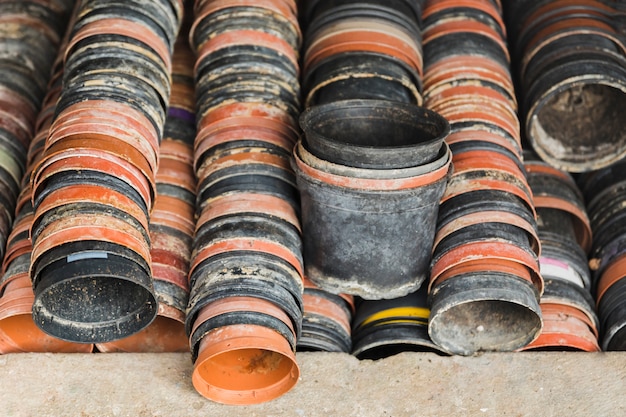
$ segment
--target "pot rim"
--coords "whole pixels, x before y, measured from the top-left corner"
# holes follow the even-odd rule
[[[283,394],[292,388],[296,383],[300,373],[295,356],[288,343],[283,337],[273,330],[260,325],[231,325],[215,329],[200,340],[198,359],[196,359],[192,376],[192,382],[197,391],[205,397],[217,402],[228,404],[255,404],[271,400]],[[266,355],[271,353],[274,360],[285,361],[281,374],[274,376],[275,372],[265,373],[270,379],[262,385],[251,387],[247,377],[254,374],[256,369],[242,368],[239,374],[232,378],[231,386],[216,386],[211,379],[211,371],[224,359],[220,367],[229,367],[227,354],[238,352],[239,359],[252,365],[253,360],[258,361],[258,353]],[[221,376],[215,375],[215,381],[225,382]],[[246,381],[248,386],[238,386],[237,382],[245,385]],[[232,373],[238,370],[230,367]],[[257,367],[263,366],[262,361]]]

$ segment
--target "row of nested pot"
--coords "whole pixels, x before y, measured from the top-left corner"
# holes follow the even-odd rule
[[[304,100],[306,107],[347,99],[383,99],[418,104],[422,103],[421,79],[423,72],[423,63],[420,26],[422,1],[418,0],[377,1],[371,0],[349,0],[337,1],[319,0],[305,2],[302,6],[302,20],[305,31],[305,42],[303,48],[303,82]]]
[[[62,339],[80,342],[104,342],[125,337],[146,327],[156,316],[157,306],[152,279],[149,227],[149,215],[154,205],[159,150],[170,92],[171,55],[182,12],[182,1],[164,0],[149,3],[135,0],[119,5],[99,0],[81,1],[64,56],[63,83],[41,162],[34,168],[31,182],[35,215],[31,231],[33,245],[31,273],[35,295],[33,314],[36,323],[45,331]]]
[[[600,319],[601,339],[601,346],[603,350],[626,350],[626,307],[625,300],[626,278],[624,247],[626,236],[622,223],[623,218],[626,213],[624,206],[626,195],[624,169],[626,164],[622,161],[605,168],[582,175],[578,182],[586,201],[591,225],[594,235],[589,264],[593,271],[592,289],[595,296],[597,311]]]
[[[424,277],[423,267],[428,237],[422,248],[410,242],[400,249],[397,257],[419,255],[413,262],[404,261],[401,272],[391,274],[389,281],[375,287],[374,270],[359,276],[377,261],[368,260],[366,264],[359,264],[370,250],[378,251],[371,239],[373,228],[385,225],[384,254],[391,252],[389,233],[408,222],[408,211],[386,222],[382,221],[389,198],[366,217],[366,226],[357,231],[353,221],[342,244],[337,240],[338,232],[323,238],[327,231],[344,224],[350,214],[346,213],[343,220],[332,208],[332,200],[339,192],[342,204],[354,205],[358,199],[374,199],[373,191],[379,196],[384,195],[385,182],[368,180],[367,191],[358,197],[357,184],[345,187],[342,179],[327,180],[327,173],[360,177],[369,175],[367,170],[347,172],[339,165],[354,166],[375,172],[377,164],[399,150],[392,147],[411,147],[409,135],[418,130],[420,122],[410,123],[411,111],[403,110],[405,120],[384,122],[364,137],[363,133],[394,113],[393,106],[381,107],[379,114],[374,114],[375,101],[364,103],[352,102],[350,110],[333,105],[342,100],[382,100],[422,105],[423,56],[421,42],[421,18],[423,1],[320,1],[308,1],[301,5],[301,20],[305,33],[303,52],[303,89],[305,106],[332,105],[302,121],[302,126],[307,132],[307,139],[297,146],[296,154],[300,190],[307,189],[303,205],[304,217],[309,223],[303,227],[311,232],[321,224],[324,229],[305,242],[305,264],[311,264],[307,271],[313,274],[314,288],[305,287],[302,349],[352,350],[349,324],[355,311],[353,303],[345,304],[354,294],[377,298],[394,296],[391,292],[396,285],[395,294],[405,293],[419,286]],[[396,125],[406,123],[396,143],[385,143],[386,137],[373,138]],[[392,211],[397,210],[412,192],[396,190],[396,200]],[[369,145],[383,151],[376,161],[372,161],[373,151],[364,159],[361,151]],[[345,257],[348,240],[361,241],[361,248]],[[358,121],[345,122],[354,115],[365,124],[345,143]],[[314,126],[328,116],[338,125]],[[423,188],[418,192],[413,190],[413,203],[427,194]],[[339,249],[338,253],[325,261],[320,257]],[[364,206],[355,209],[353,214],[364,214],[368,209]],[[414,171],[387,175],[419,175],[419,170]],[[389,271],[390,262],[379,267],[376,271]],[[330,305],[325,317],[320,310],[321,305]],[[441,143],[438,137],[429,146],[436,149]],[[331,184],[335,191],[321,190],[320,183],[325,187]],[[382,251],[375,256],[376,260],[385,259]],[[430,234],[430,225],[426,224],[422,230]],[[432,130],[425,135],[436,135],[437,126]],[[416,150],[411,150],[409,159],[417,155]],[[424,208],[423,213],[432,213],[431,208]],[[341,257],[343,262],[331,267]],[[321,249],[326,243],[333,247]],[[390,162],[386,169],[398,161]]]
[[[159,164],[156,174],[156,190],[154,206],[150,214],[149,229],[151,245],[150,250],[153,284],[158,305],[156,318],[143,330],[124,338],[104,343],[96,343],[96,349],[101,352],[171,352],[176,351],[185,352],[190,349],[184,326],[189,295],[188,275],[192,242],[195,226],[195,206],[196,184],[193,166],[193,145],[195,137],[195,112],[193,70],[194,56],[187,42],[190,23],[186,17],[174,47],[172,66],[172,88],[162,139],[159,146]]]
[[[194,19],[189,38],[196,55],[194,70],[196,86],[197,132],[194,145],[194,167],[198,182],[196,206],[197,218],[189,275],[190,293],[186,321],[186,329],[194,363],[192,382],[199,394],[215,401],[231,404],[249,404],[270,400],[289,390],[298,381],[299,371],[295,356],[296,342],[301,332],[303,309],[303,268],[298,195],[291,163],[291,152],[298,134],[296,122],[300,109],[298,52],[301,40],[295,0],[208,0],[195,2]]]
[[[431,310],[429,333],[434,342],[447,352],[462,354],[493,350],[502,351],[521,349],[538,336],[542,326],[539,297],[543,291],[543,282],[539,269],[538,257],[541,245],[537,230],[535,208],[522,159],[520,130],[508,52],[500,5],[492,1],[469,0],[461,7],[455,2],[426,2],[424,10],[424,48],[425,64],[424,89],[425,105],[443,115],[451,124],[451,133],[446,140],[452,150],[454,170],[441,201],[431,263],[429,290]]]
[[[525,163],[537,213],[538,230],[543,252],[539,258],[541,275],[544,279],[545,287],[540,303],[543,319],[543,328],[538,338],[524,348],[526,350],[564,350],[599,351],[598,338],[600,327],[594,301],[591,292],[592,288],[589,268],[587,264],[587,254],[591,247],[592,238],[590,222],[584,204],[583,196],[572,177],[565,172],[557,169],[542,161],[531,152],[525,151]]]
[[[82,344],[65,341],[49,335],[41,330],[34,322],[32,316],[32,309],[34,294],[29,274],[32,245],[29,237],[34,214],[31,198],[30,176],[34,167],[40,161],[55,105],[59,95],[61,78],[63,46],[68,42],[66,34],[54,65],[50,65],[51,78],[49,87],[40,111],[35,122],[35,133],[30,142],[28,151],[24,158],[27,162],[25,173],[21,181],[21,191],[15,204],[15,221],[7,241],[6,250],[2,264],[2,278],[0,282],[0,353],[27,352],[91,352],[94,344]]]
[[[73,7],[73,1],[40,3],[30,4],[20,1],[7,1],[0,4],[0,68],[3,76],[0,82],[0,256],[4,254],[5,245],[14,216],[15,207],[26,163],[26,155],[30,140],[35,131],[36,118],[46,91],[54,60],[66,27],[67,19]]]
[[[512,36],[511,49],[514,53],[522,107],[522,119],[528,141],[543,160],[558,168],[573,172],[582,172],[605,167],[623,158],[626,154],[625,123],[619,112],[626,102],[626,40],[624,36],[623,11],[618,13],[619,2],[608,2],[600,0],[548,0],[538,1],[516,0],[508,3],[508,25]]]

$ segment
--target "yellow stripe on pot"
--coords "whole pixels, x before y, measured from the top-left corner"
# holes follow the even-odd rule
[[[390,325],[395,324],[421,324],[425,326],[429,325],[428,324],[428,320],[420,318],[409,320],[411,319],[404,318],[402,319],[394,319],[386,321],[382,321],[373,325],[374,327]]]
[[[359,327],[364,326],[374,321],[385,319],[392,319],[396,317],[414,317],[428,320],[431,311],[427,308],[421,307],[397,307],[381,311],[370,316],[361,323]]]

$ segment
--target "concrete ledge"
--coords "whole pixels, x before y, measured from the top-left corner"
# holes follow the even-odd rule
[[[161,416],[437,416],[577,416],[622,417],[626,415],[626,353],[547,353],[527,352],[489,354],[471,357],[442,357],[429,353],[405,353],[379,361],[360,361],[348,355],[328,353],[302,353],[297,356],[303,376],[294,389],[282,397],[261,405],[240,407],[219,405],[198,395],[191,384],[192,365],[188,354],[16,354],[0,356],[0,416],[76,416],[87,417],[127,416],[138,417]]]

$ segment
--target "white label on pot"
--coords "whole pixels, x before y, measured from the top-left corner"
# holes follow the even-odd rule
[[[87,251],[83,252],[79,252],[67,256],[67,263],[68,263],[80,260],[89,259],[107,259],[109,255],[105,252],[95,251]]]
[[[564,280],[572,283],[584,289],[584,282],[580,274],[574,270],[571,266],[566,263],[556,259],[541,257],[539,258],[540,268],[540,272],[543,278],[548,278]]]

